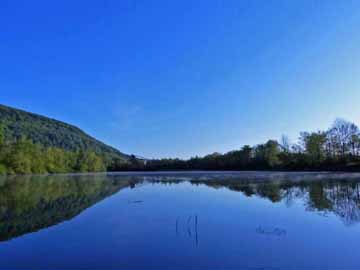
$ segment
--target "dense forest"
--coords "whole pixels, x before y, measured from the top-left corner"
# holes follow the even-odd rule
[[[216,153],[211,154],[204,157],[194,157],[188,160],[172,159],[150,160],[146,162],[141,162],[133,157],[130,164],[123,164],[116,169],[121,170],[149,170],[153,171],[160,170],[327,170],[350,171],[360,171],[360,134],[359,129],[355,124],[342,119],[337,119],[332,126],[327,131],[307,132],[301,132],[297,143],[292,144],[286,136],[283,136],[280,141],[274,140],[270,140],[265,143],[254,146],[245,145],[239,150],[232,151],[224,154]]]
[[[14,142],[5,142],[4,137],[3,128],[0,127],[0,174],[30,174],[34,173],[38,174],[45,173],[87,172],[97,172],[106,170],[106,165],[104,161],[104,158],[93,151],[67,151],[60,148],[52,147],[45,147],[39,144],[35,144],[31,140],[24,138],[19,139]]]
[[[101,154],[107,163],[114,161],[112,160],[124,161],[128,160],[128,156],[122,153],[116,149],[105,144],[88,135],[80,129],[76,127],[63,122],[13,108],[2,105],[0,105],[0,123],[3,128],[4,141],[11,143],[18,141],[25,137],[37,145],[41,145],[45,148],[59,148],[65,151],[70,152],[82,151],[85,152],[94,152],[97,154]]]
[[[9,107],[0,105],[0,174],[29,174],[81,172],[97,172],[104,171],[117,165],[128,162],[129,157],[116,149],[106,145],[88,135],[78,128],[74,126],[49,118]]]
[[[360,171],[360,130],[355,124],[342,119],[337,119],[327,131],[301,132],[297,143],[291,143],[287,136],[282,136],[280,141],[270,140],[265,143],[252,146],[246,145],[239,149],[224,154],[215,153],[202,157],[194,157],[187,160],[177,159],[162,159],[148,160],[126,155],[117,150],[98,141],[77,128],[62,122],[8,107],[0,105],[0,174],[62,173],[73,172],[126,171],[189,170],[281,170],[288,171],[299,170]]]

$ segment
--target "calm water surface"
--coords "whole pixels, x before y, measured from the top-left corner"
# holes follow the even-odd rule
[[[53,176],[32,176],[0,178],[0,269],[196,269],[360,269],[360,179],[359,175],[255,173],[217,173],[129,174]]]

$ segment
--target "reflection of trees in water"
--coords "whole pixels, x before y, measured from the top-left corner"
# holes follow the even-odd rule
[[[14,177],[3,179],[0,183],[0,241],[7,240],[27,233],[36,231],[59,223],[73,218],[89,207],[96,203],[126,187],[131,187],[134,183],[133,179],[124,178],[120,181],[105,175],[85,175],[81,176],[28,176]]]
[[[339,181],[332,180],[330,181],[323,180],[315,181],[303,181],[299,182],[283,181],[260,182],[258,181],[253,182],[249,181],[246,182],[235,180],[233,181],[204,181],[201,183],[209,186],[218,188],[222,186],[234,191],[240,192],[249,197],[255,195],[262,198],[266,198],[275,203],[282,201],[289,207],[297,200],[304,201],[307,211],[315,211],[321,214],[333,213],[341,218],[346,225],[349,225],[360,222],[360,182],[343,180]]]
[[[197,180],[189,181],[194,185],[205,185],[216,189],[227,188],[232,191],[241,192],[246,196],[250,197],[255,195],[269,200],[274,203],[283,202],[290,208],[296,200],[304,201],[307,211],[317,212],[324,215],[328,213],[333,213],[341,218],[346,225],[349,225],[360,222],[360,182],[353,180],[315,180],[293,181],[288,180],[274,181],[261,181],[234,179],[229,179],[225,180]],[[163,181],[159,180],[158,183],[177,184],[183,181]]]
[[[328,213],[333,213],[339,217],[347,225],[349,225],[360,222],[360,182],[356,180],[323,180],[325,179],[294,181],[288,180],[274,181],[264,180],[266,181],[237,179],[215,180],[193,180],[189,182],[194,185],[205,185],[216,189],[225,188],[233,191],[240,192],[249,197],[253,196],[257,196],[268,199],[273,203],[284,202],[286,206],[291,207],[295,201],[300,200],[304,202],[307,211],[317,212],[324,215]],[[154,182],[165,184],[177,184],[184,181],[169,180],[163,181],[160,179]]]
[[[103,175],[80,175],[75,176],[29,176],[0,178],[0,242],[48,227],[73,218],[89,207],[126,187],[132,188],[153,183],[158,183],[169,185],[183,183],[184,179],[169,180],[159,177],[154,180],[152,177]],[[247,197],[256,196],[268,199],[274,203],[283,202],[289,207],[297,201],[303,201],[307,211],[315,211],[322,214],[333,213],[342,219],[344,223],[348,225],[360,222],[360,182],[353,180],[288,181],[259,181],[235,179],[221,180],[185,180],[194,185],[204,185],[218,189],[223,188],[242,193]]]
[[[360,192],[358,183],[352,183],[346,184],[343,183],[335,185],[330,189],[326,189],[326,195],[332,203],[333,211],[343,219],[346,224],[351,224],[356,223],[360,221]]]
[[[333,213],[341,218],[342,221],[347,225],[349,225],[360,222],[360,202],[359,183],[353,182],[348,182],[327,182],[311,183],[308,188],[307,210],[312,211],[316,211],[324,214],[329,213]]]

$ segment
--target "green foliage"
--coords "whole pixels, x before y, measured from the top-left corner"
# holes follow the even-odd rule
[[[76,167],[79,172],[89,172],[87,171],[94,172],[98,172],[105,171],[106,169],[103,161],[101,157],[99,156],[94,152],[86,152],[88,153],[83,152],[79,152],[77,155],[77,163]]]
[[[114,171],[129,170],[345,170],[360,170],[360,132],[358,127],[353,123],[338,118],[329,130],[316,132],[302,132],[298,144],[291,144],[287,137],[283,136],[280,143],[275,140],[270,140],[265,143],[251,147],[247,145],[240,149],[223,154],[215,153],[202,157],[193,157],[188,160],[174,159],[147,160],[125,155],[89,136],[76,127],[51,119],[0,105],[0,174],[60,173],[73,172],[96,172],[108,170]]]
[[[4,140],[10,143],[14,143],[24,137],[30,140],[35,144],[39,144],[46,148],[60,148],[65,151],[69,151],[74,152],[79,151],[90,152],[94,152],[103,156],[107,164],[110,164],[114,158],[124,161],[128,160],[128,156],[109,146],[91,137],[78,128],[74,126],[55,120],[38,115],[15,109],[6,106],[0,105],[0,121],[3,127],[4,132],[0,132],[0,143]]]
[[[4,143],[4,129],[3,125],[0,124],[0,148]]]
[[[104,158],[94,152],[76,152],[66,151],[62,149],[53,147],[49,148],[45,148],[27,139],[22,138],[14,143],[7,144],[2,147],[2,156],[0,160],[0,174],[32,174],[55,173],[80,172],[98,172],[107,170],[106,169]]]
[[[4,137],[3,128],[1,124],[0,127],[0,175],[6,173],[6,168],[4,164],[3,164],[5,156],[4,145]]]
[[[8,173],[7,172],[5,165],[1,164],[0,165],[0,175]]]
[[[308,156],[310,164],[311,163],[318,163],[322,162],[325,158],[325,153],[326,137],[326,133],[324,132],[315,132],[311,133],[303,132],[305,133],[301,133],[302,140],[305,147],[305,152]]]
[[[15,174],[28,174],[32,173],[32,156],[33,152],[34,152],[32,148],[33,144],[31,142],[24,139],[22,139],[12,145],[6,159],[7,167],[7,171],[10,173]]]
[[[278,142],[273,140],[269,140],[267,143],[259,145],[255,148],[255,158],[266,167],[273,168],[278,165],[279,165],[279,156],[280,150]]]
[[[52,147],[47,149],[44,153],[46,170],[50,173],[64,173],[70,171],[73,166],[72,165],[72,160],[69,159],[69,154],[63,150],[58,148],[56,148]]]

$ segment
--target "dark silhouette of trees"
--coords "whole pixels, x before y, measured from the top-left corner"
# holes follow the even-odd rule
[[[343,157],[348,154],[356,155],[358,151],[359,135],[359,130],[357,126],[353,123],[346,121],[342,119],[337,119],[327,133],[328,135],[328,141],[329,153],[335,156],[339,156]]]
[[[327,131],[307,132],[301,132],[298,143],[291,144],[289,139],[283,135],[280,141],[270,140],[263,144],[259,144],[253,147],[247,145],[238,150],[231,151],[225,154],[215,153],[202,157],[193,157],[188,160],[174,159],[149,160],[145,165],[137,166],[135,162],[131,162],[131,166],[122,164],[122,166],[113,168],[115,170],[327,170],[360,171],[360,133],[359,129],[355,124],[342,119],[336,119],[332,126]]]

